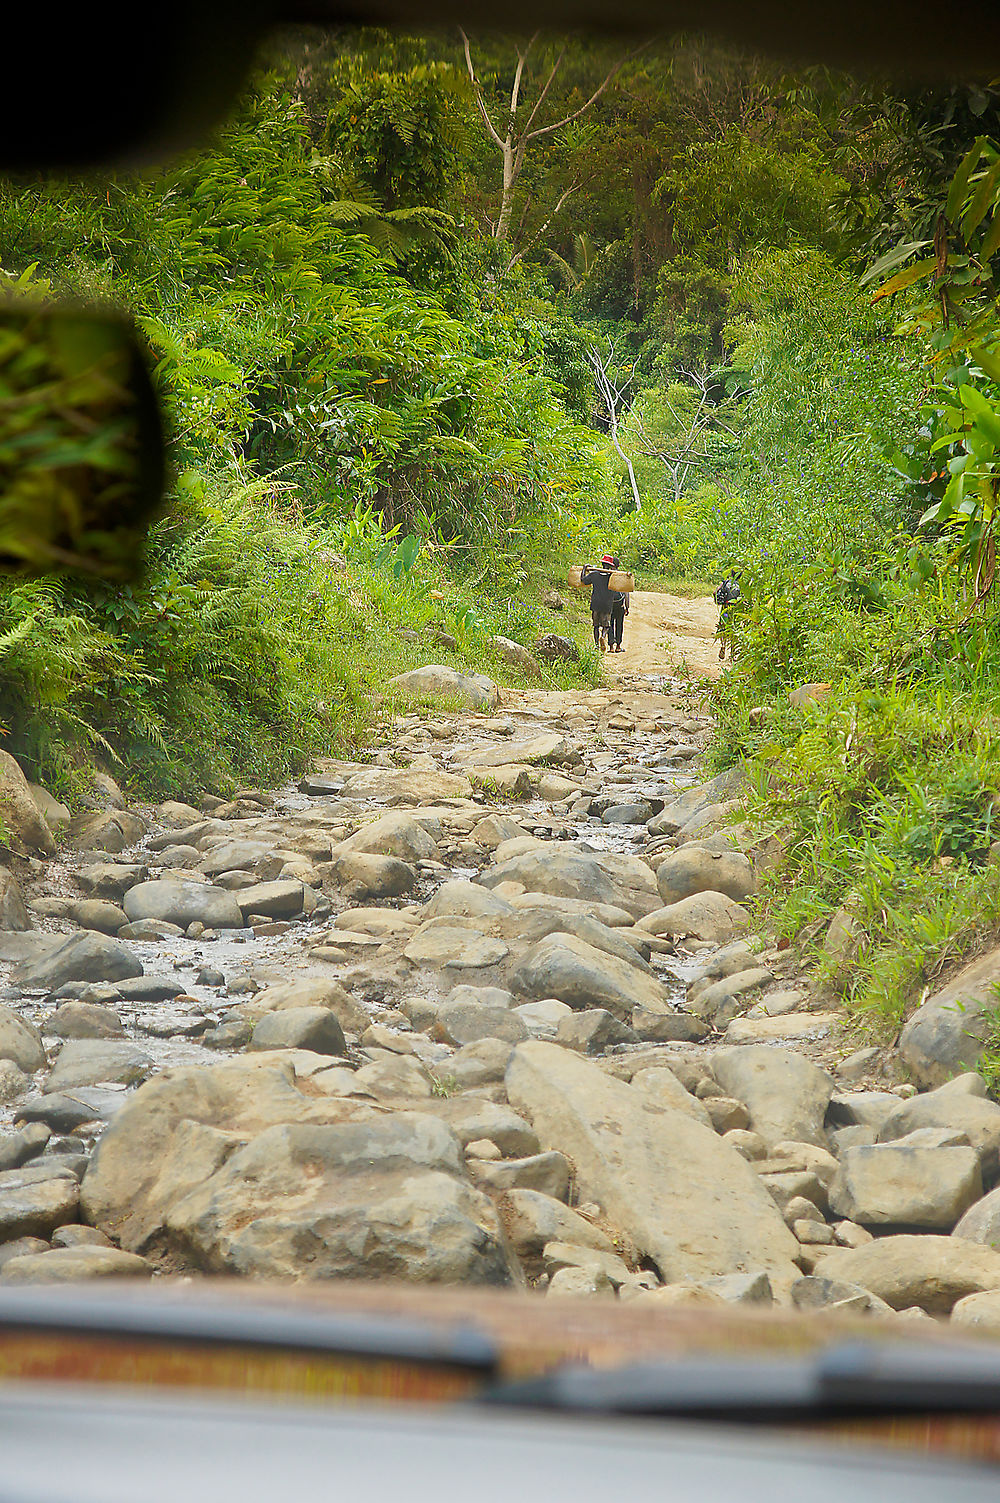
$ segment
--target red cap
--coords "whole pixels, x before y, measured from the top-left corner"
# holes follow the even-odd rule
[[[613,564],[613,555],[605,554],[602,558],[602,563],[609,564]]]

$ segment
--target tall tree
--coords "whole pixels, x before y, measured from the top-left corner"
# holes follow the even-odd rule
[[[530,151],[546,138],[550,139],[587,114],[615,80],[627,63],[649,44],[644,44],[621,57],[609,67],[593,92],[576,108],[565,110],[557,119],[545,121],[544,116],[554,84],[566,61],[568,42],[562,43],[542,83],[541,74],[534,82],[538,94],[532,105],[526,97],[541,33],[536,32],[523,47],[515,43],[516,61],[508,104],[491,113],[483,85],[478,76],[468,35],[461,30],[466,66],[474,91],[480,117],[490,139],[501,153],[502,181],[499,207],[491,228],[492,237],[501,244],[509,239],[515,190],[523,172]],[[558,207],[570,196],[564,192]]]

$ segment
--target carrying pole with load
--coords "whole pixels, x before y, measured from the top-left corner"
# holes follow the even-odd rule
[[[571,587],[578,589],[586,588],[583,575],[598,572],[607,574],[609,588],[613,591],[627,594],[635,591],[635,581],[632,573],[621,569],[597,569],[593,566],[572,565],[568,573],[568,582]]]

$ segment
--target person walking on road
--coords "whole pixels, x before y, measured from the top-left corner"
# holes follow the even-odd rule
[[[615,566],[612,554],[604,554],[600,567],[584,569],[580,583],[591,586],[590,608],[592,616],[594,642],[602,653],[608,651],[613,593],[609,587],[610,573]]]
[[[734,656],[734,651],[731,633],[731,605],[741,599],[741,592],[735,573],[731,573],[720,585],[714,596],[715,603],[719,606],[719,620],[716,635],[720,643],[719,660],[724,661],[728,641],[730,650],[730,660]]]
[[[620,653],[624,651],[623,644],[624,619],[629,611],[629,603],[628,594],[624,592],[610,591],[611,599],[609,638],[609,651]],[[612,560],[613,569],[618,569],[621,565],[616,555]]]

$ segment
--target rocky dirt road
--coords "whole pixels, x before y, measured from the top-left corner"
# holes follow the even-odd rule
[[[393,1278],[655,1302],[849,1308],[886,1319],[942,1317],[996,1326],[1000,1292],[999,1109],[975,1074],[916,1096],[885,1051],[859,1050],[801,954],[752,941],[749,910],[767,848],[741,820],[739,767],[707,780],[702,761],[713,730],[702,683],[672,670],[712,658],[707,604],[638,596],[631,658],[609,659],[607,686],[588,692],[492,692],[469,683],[475,713],[408,709],[361,761],[323,763],[296,787],[149,809],[109,809],[74,820],[61,856],[32,863],[24,914],[8,872],[0,948],[10,980],[0,1010],[0,1284],[101,1276],[224,1272],[258,1278]]]

